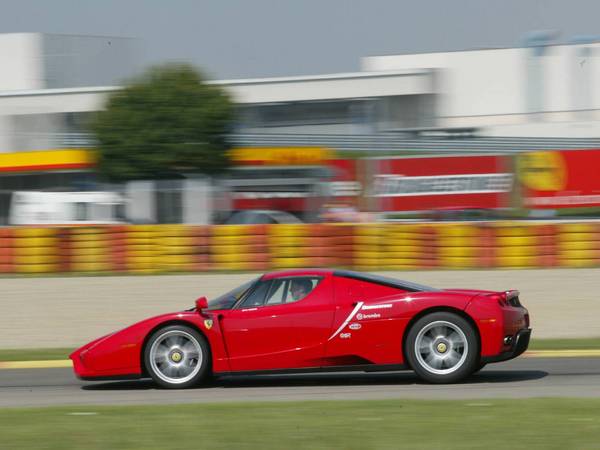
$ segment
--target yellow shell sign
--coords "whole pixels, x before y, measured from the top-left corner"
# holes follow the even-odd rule
[[[565,163],[563,157],[560,152],[552,151],[538,151],[520,154],[517,160],[517,171],[519,179],[524,186],[530,189],[540,191],[559,191],[565,188],[567,180],[567,172]]]
[[[235,148],[230,151],[230,157],[235,163],[242,164],[281,165],[314,165],[321,164],[326,160],[334,158],[334,151],[328,148],[318,147],[258,147],[254,148]]]

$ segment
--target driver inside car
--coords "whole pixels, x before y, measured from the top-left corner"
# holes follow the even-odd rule
[[[311,281],[307,279],[296,279],[291,282],[290,290],[293,301],[297,301],[305,297],[312,290],[313,286]]]

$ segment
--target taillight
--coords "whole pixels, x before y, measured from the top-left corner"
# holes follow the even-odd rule
[[[492,300],[498,301],[497,302],[500,307],[510,307],[508,306],[516,307],[520,307],[522,306],[519,300],[519,291],[515,290],[510,290],[505,292],[490,294],[487,296]]]
[[[510,291],[506,291],[502,294],[503,300],[503,306],[506,306],[521,307],[519,296],[520,294],[518,290],[508,290]]]

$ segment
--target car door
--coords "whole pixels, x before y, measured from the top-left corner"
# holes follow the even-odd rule
[[[222,315],[221,322],[230,363],[232,371],[246,371],[311,367],[318,367],[325,352],[325,343],[332,326],[334,312],[331,277],[306,275],[307,276],[279,277],[261,280],[242,300],[240,305]],[[304,296],[298,299],[292,298],[291,287],[301,281],[312,284],[312,289]]]
[[[401,304],[395,306],[390,302],[382,302],[377,300],[394,295],[401,295],[407,292],[400,289],[353,279],[341,277],[334,277],[335,287],[335,314],[333,331],[328,341],[326,353],[326,359],[330,365],[396,364],[402,360],[401,347],[402,328],[401,321],[396,319],[390,320],[394,313]]]

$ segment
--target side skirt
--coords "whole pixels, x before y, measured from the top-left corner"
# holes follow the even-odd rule
[[[389,372],[410,370],[409,366],[405,364],[384,364],[380,365],[374,364],[365,364],[363,365],[353,365],[303,368],[299,369],[292,368],[290,369],[274,369],[266,370],[244,371],[215,372],[214,376],[243,376],[266,375],[286,375],[299,374],[322,373],[353,372],[365,372],[369,373],[376,372]],[[104,376],[96,377],[82,377],[78,376],[77,378],[84,381],[106,381],[129,380],[151,378],[146,374],[127,374],[125,375]]]
[[[87,377],[77,376],[78,379],[85,381],[111,381],[130,380],[134,380],[144,378],[150,378],[141,374],[125,374],[123,375],[100,376],[96,377]]]
[[[374,364],[365,364],[363,365],[331,366],[332,367],[316,367],[296,369],[272,369],[266,370],[244,371],[217,372],[213,375],[220,376],[241,376],[264,375],[304,374],[313,373],[325,373],[348,372],[377,372],[398,371],[409,370],[410,366],[403,364],[384,364],[380,365]]]

